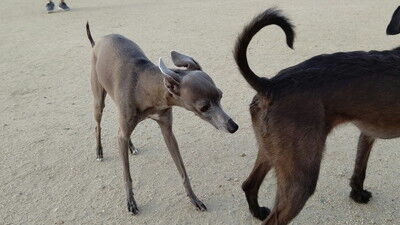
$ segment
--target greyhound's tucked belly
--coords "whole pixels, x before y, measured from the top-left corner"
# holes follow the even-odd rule
[[[400,120],[396,123],[391,124],[387,123],[380,123],[378,122],[375,124],[369,122],[359,121],[353,121],[353,124],[356,126],[365,134],[372,137],[384,139],[390,139],[400,137]]]

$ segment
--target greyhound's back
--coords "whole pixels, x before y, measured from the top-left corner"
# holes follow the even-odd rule
[[[151,63],[144,53],[137,44],[121,35],[117,34],[111,34],[103,37],[98,41],[96,43],[94,47],[94,53],[97,60],[106,60],[108,61],[107,65],[112,65],[116,63],[120,63],[129,64],[131,63],[138,64],[137,67],[147,63]]]
[[[112,97],[114,90],[125,88],[123,86],[130,84],[132,86],[136,86],[136,84],[142,74],[149,74],[143,72],[156,67],[146,56],[137,44],[121,35],[115,34],[111,34],[103,37],[96,42],[93,48],[92,68],[96,71],[96,75],[99,82]]]
[[[137,44],[121,35],[115,34],[106,35],[96,42],[94,40],[91,34],[89,24],[87,21],[86,28],[87,35],[93,49],[92,62],[92,68],[97,73],[96,77],[113,76],[111,75],[117,76],[117,73],[126,75],[132,73],[139,74],[142,69],[142,71],[149,67],[155,67],[155,65],[146,57],[144,53]],[[101,79],[99,79],[100,83]]]

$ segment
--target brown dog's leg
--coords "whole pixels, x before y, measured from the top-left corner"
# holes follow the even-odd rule
[[[309,197],[314,193],[317,182],[320,165],[321,157],[317,156],[312,162],[307,162],[307,165],[288,160],[283,160],[277,164],[280,164],[275,167],[278,181],[276,200],[274,208],[271,213],[262,224],[265,225],[286,225],[301,211]]]
[[[327,135],[325,129],[320,121],[318,116],[312,117],[303,116],[302,119],[306,118],[309,126],[303,126],[303,122],[290,129],[281,129],[289,126],[281,122],[280,126],[283,126],[274,134],[280,134],[274,141],[274,148],[270,150],[270,154],[274,161],[273,167],[274,167],[277,179],[277,193],[275,199],[275,205],[267,219],[263,221],[262,225],[286,225],[299,213],[315,190],[319,174],[321,160]]]
[[[361,132],[359,139],[356,160],[354,169],[352,177],[350,183],[352,189],[350,193],[350,197],[355,201],[359,203],[367,203],[372,196],[371,192],[364,190],[363,188],[369,156],[375,139],[366,135]]]
[[[132,189],[132,181],[130,173],[128,152],[130,136],[133,130],[136,126],[138,122],[136,116],[131,113],[132,110],[128,107],[124,108],[120,109],[120,127],[118,137],[119,151],[123,166],[123,174],[125,183],[125,187],[127,195],[127,202],[128,210],[134,214],[136,214],[139,212],[135,201],[134,196]],[[128,112],[125,111],[128,110]]]
[[[242,183],[242,188],[245,193],[246,197],[249,207],[249,209],[253,216],[261,220],[263,220],[267,217],[270,212],[269,208],[264,207],[260,207],[258,201],[258,194],[259,188],[271,167],[270,163],[267,157],[267,149],[263,148],[260,145],[255,165],[252,171],[247,179]]]
[[[95,134],[96,136],[96,150],[97,160],[101,161],[103,158],[103,151],[101,141],[101,123],[102,113],[105,105],[104,103],[106,95],[106,92],[99,82],[98,82],[96,73],[92,67],[91,83],[92,91],[94,99],[94,118],[96,122]]]
[[[178,145],[172,130],[172,110],[168,109],[162,114],[161,114],[159,119],[155,119],[160,127],[163,136],[168,149],[179,172],[183,180],[183,182],[187,195],[190,199],[191,203],[200,211],[204,211],[208,208],[199,200],[193,191],[190,182],[189,177],[186,172],[184,164],[182,158],[180,154]]]

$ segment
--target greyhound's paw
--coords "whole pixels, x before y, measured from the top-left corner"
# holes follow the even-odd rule
[[[103,155],[101,154],[97,154],[96,159],[96,160],[100,162],[103,161]]]
[[[127,205],[128,209],[128,211],[132,213],[133,215],[137,215],[139,212],[137,205],[134,199],[132,198],[133,199],[128,199]]]
[[[253,213],[253,216],[262,221],[266,219],[270,213],[270,209],[269,209],[266,207],[261,207],[257,210],[259,211],[255,213]]]
[[[371,192],[370,192],[366,190],[359,190],[353,189],[350,194],[350,196],[355,202],[364,204],[368,203],[370,199],[372,196]]]
[[[205,205],[198,199],[197,198],[195,199],[191,199],[192,204],[196,207],[197,210],[202,211],[206,211],[207,209]]]
[[[138,155],[139,154],[139,150],[138,149],[133,147],[134,148],[129,148],[130,153],[133,155]]]
[[[101,146],[99,147],[97,147],[96,150],[96,157],[97,161],[103,161],[103,150]]]
[[[137,155],[139,153],[138,149],[134,147],[132,143],[130,143],[128,148],[129,148],[130,153],[133,155]]]

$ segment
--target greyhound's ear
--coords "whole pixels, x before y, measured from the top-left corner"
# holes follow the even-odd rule
[[[386,34],[389,35],[395,35],[400,33],[400,5],[394,12],[392,16],[391,20],[388,26],[387,25]]]
[[[175,51],[171,51],[171,57],[174,64],[178,67],[185,67],[189,70],[202,70],[202,69],[198,62],[193,59],[193,58],[182,54]]]
[[[164,76],[164,84],[168,91],[172,94],[178,96],[180,96],[180,87],[181,79],[179,75],[175,72],[166,67],[166,66],[160,57],[159,62],[159,68]]]

